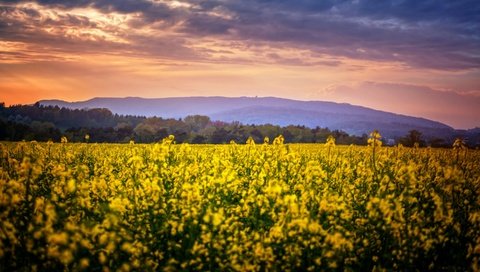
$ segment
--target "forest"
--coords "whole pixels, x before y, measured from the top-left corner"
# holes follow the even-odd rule
[[[367,145],[368,135],[356,136],[342,131],[319,127],[311,128],[303,126],[291,125],[283,127],[271,124],[259,125],[244,124],[237,122],[230,123],[212,120],[207,116],[193,115],[180,119],[171,119],[159,117],[150,117],[113,114],[109,109],[75,109],[61,108],[57,106],[27,105],[13,105],[8,107],[0,103],[0,140],[11,141],[50,141],[58,142],[63,135],[71,142],[124,143],[132,141],[139,143],[148,143],[157,142],[169,135],[174,135],[177,143],[186,143],[201,144],[206,143],[217,144],[234,142],[243,143],[250,137],[257,143],[263,142],[266,137],[272,139],[281,134],[287,143],[324,143],[329,135],[333,136],[338,144],[344,144]],[[451,146],[451,139],[434,138],[424,139],[421,133],[415,130],[411,130],[403,137],[396,139],[382,139],[387,145],[400,144],[413,147],[416,143],[420,146],[445,147]],[[466,139],[466,144],[472,147],[479,141],[472,139]]]

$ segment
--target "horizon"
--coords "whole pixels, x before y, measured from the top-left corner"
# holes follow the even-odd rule
[[[159,97],[150,97],[128,96],[110,96],[100,97],[102,96],[93,97],[83,100],[65,100],[53,98],[47,98],[35,101],[33,103],[19,104],[7,104],[1,100],[6,106],[25,105],[33,105],[39,102],[46,101],[55,101],[68,103],[72,104],[77,103],[82,103],[97,99],[142,99],[146,100],[151,99],[167,99],[190,98],[270,98],[290,100],[305,102],[322,102],[340,104],[344,104],[356,107],[360,107],[374,110],[384,112],[407,116],[411,117],[424,119],[440,123],[449,126],[454,129],[459,130],[466,130],[480,128],[480,126],[477,126],[461,128],[455,127],[441,121],[420,116],[411,115],[385,110],[365,106],[357,104],[353,104],[348,102],[339,102],[327,100],[323,100],[305,99],[306,100],[298,99],[281,97],[271,96],[230,96],[215,95],[211,96],[181,96]],[[155,117],[161,117],[160,115]]]
[[[186,97],[272,97],[305,101],[320,101],[342,103],[437,121],[457,129],[480,128],[480,2],[469,0],[450,2],[387,1],[375,2],[366,0],[344,1],[268,1],[252,0],[239,2],[214,0],[192,1],[140,0],[136,1],[92,0],[68,2],[58,0],[46,1],[0,0],[0,98],[6,105],[35,103],[40,100],[86,101],[95,97],[128,97],[151,98]]]
[[[359,107],[373,110],[382,112],[391,113],[398,115],[411,117],[418,118],[440,123],[441,124],[449,126],[456,130],[464,130],[475,129],[480,128],[480,126],[471,127],[467,128],[457,128],[444,123],[440,121],[419,116],[407,115],[405,114],[382,110],[346,102],[339,102],[323,100],[309,100],[293,99],[281,97],[269,96],[194,96],[172,97],[140,97],[136,96],[118,97],[93,97],[85,100],[71,101],[64,100],[58,99],[45,99],[39,100],[34,103],[24,105],[33,105],[36,103],[44,101],[55,101],[72,104],[79,103],[85,103],[97,99],[139,99],[146,100],[153,99],[151,100],[164,99],[172,99],[195,98],[229,98],[233,99],[238,98],[247,98],[260,99],[269,98],[285,100],[289,100],[303,102],[319,102],[332,103],[340,105],[347,105],[355,107]],[[159,116],[153,115],[156,117],[163,117]],[[14,106],[12,105],[6,105],[9,106]],[[114,113],[111,109],[109,109]]]

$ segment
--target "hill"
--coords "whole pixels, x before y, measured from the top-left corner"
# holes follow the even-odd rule
[[[263,97],[259,98],[247,97],[230,98],[226,97],[195,97],[157,98],[153,99],[133,97],[125,98],[94,98],[86,101],[74,102],[69,102],[58,100],[43,100],[38,103],[45,106],[56,106],[77,109],[106,108],[115,113],[125,115],[157,116],[165,118],[183,118],[187,116],[196,114],[209,116],[213,120],[229,122],[236,121],[246,124],[270,124],[283,126],[292,125],[301,125],[312,128],[317,127],[327,127],[332,130],[341,130],[354,135],[367,134],[377,128],[385,138],[401,137],[413,129],[417,130],[427,137],[449,137],[453,133],[454,129],[442,123],[422,118],[403,115],[342,103],[319,101],[302,101],[270,97]]]

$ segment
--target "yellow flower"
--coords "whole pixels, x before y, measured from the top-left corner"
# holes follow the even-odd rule
[[[247,141],[246,142],[247,145],[255,145],[255,143],[252,137],[248,137]]]
[[[80,261],[80,267],[81,269],[85,269],[89,267],[89,260],[86,258],[82,258]]]
[[[326,144],[327,147],[331,147],[335,146],[335,138],[331,135],[329,135],[327,139]]]
[[[378,130],[374,130],[374,131],[370,133],[370,136],[368,140],[368,145],[371,146],[380,146],[382,145],[381,136]]]

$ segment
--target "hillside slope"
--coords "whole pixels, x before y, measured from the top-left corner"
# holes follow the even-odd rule
[[[319,101],[302,101],[270,97],[255,98],[249,97],[230,98],[226,97],[195,97],[161,98],[150,99],[146,98],[126,97],[128,98],[94,98],[86,101],[76,102],[67,102],[59,100],[45,100],[39,101],[40,105],[65,107],[74,109],[93,108],[107,108],[115,113],[127,115],[157,116],[165,118],[183,118],[189,115],[207,115],[213,120],[229,122],[236,121],[247,124],[271,124],[284,126],[291,125],[301,125],[313,128],[317,126],[346,131],[351,134],[358,135],[367,134],[377,128],[386,138],[393,138],[403,136],[413,129],[420,130],[426,137],[433,136],[441,137],[451,135],[454,129],[442,123],[422,118],[401,115],[343,103],[339,103]]]

